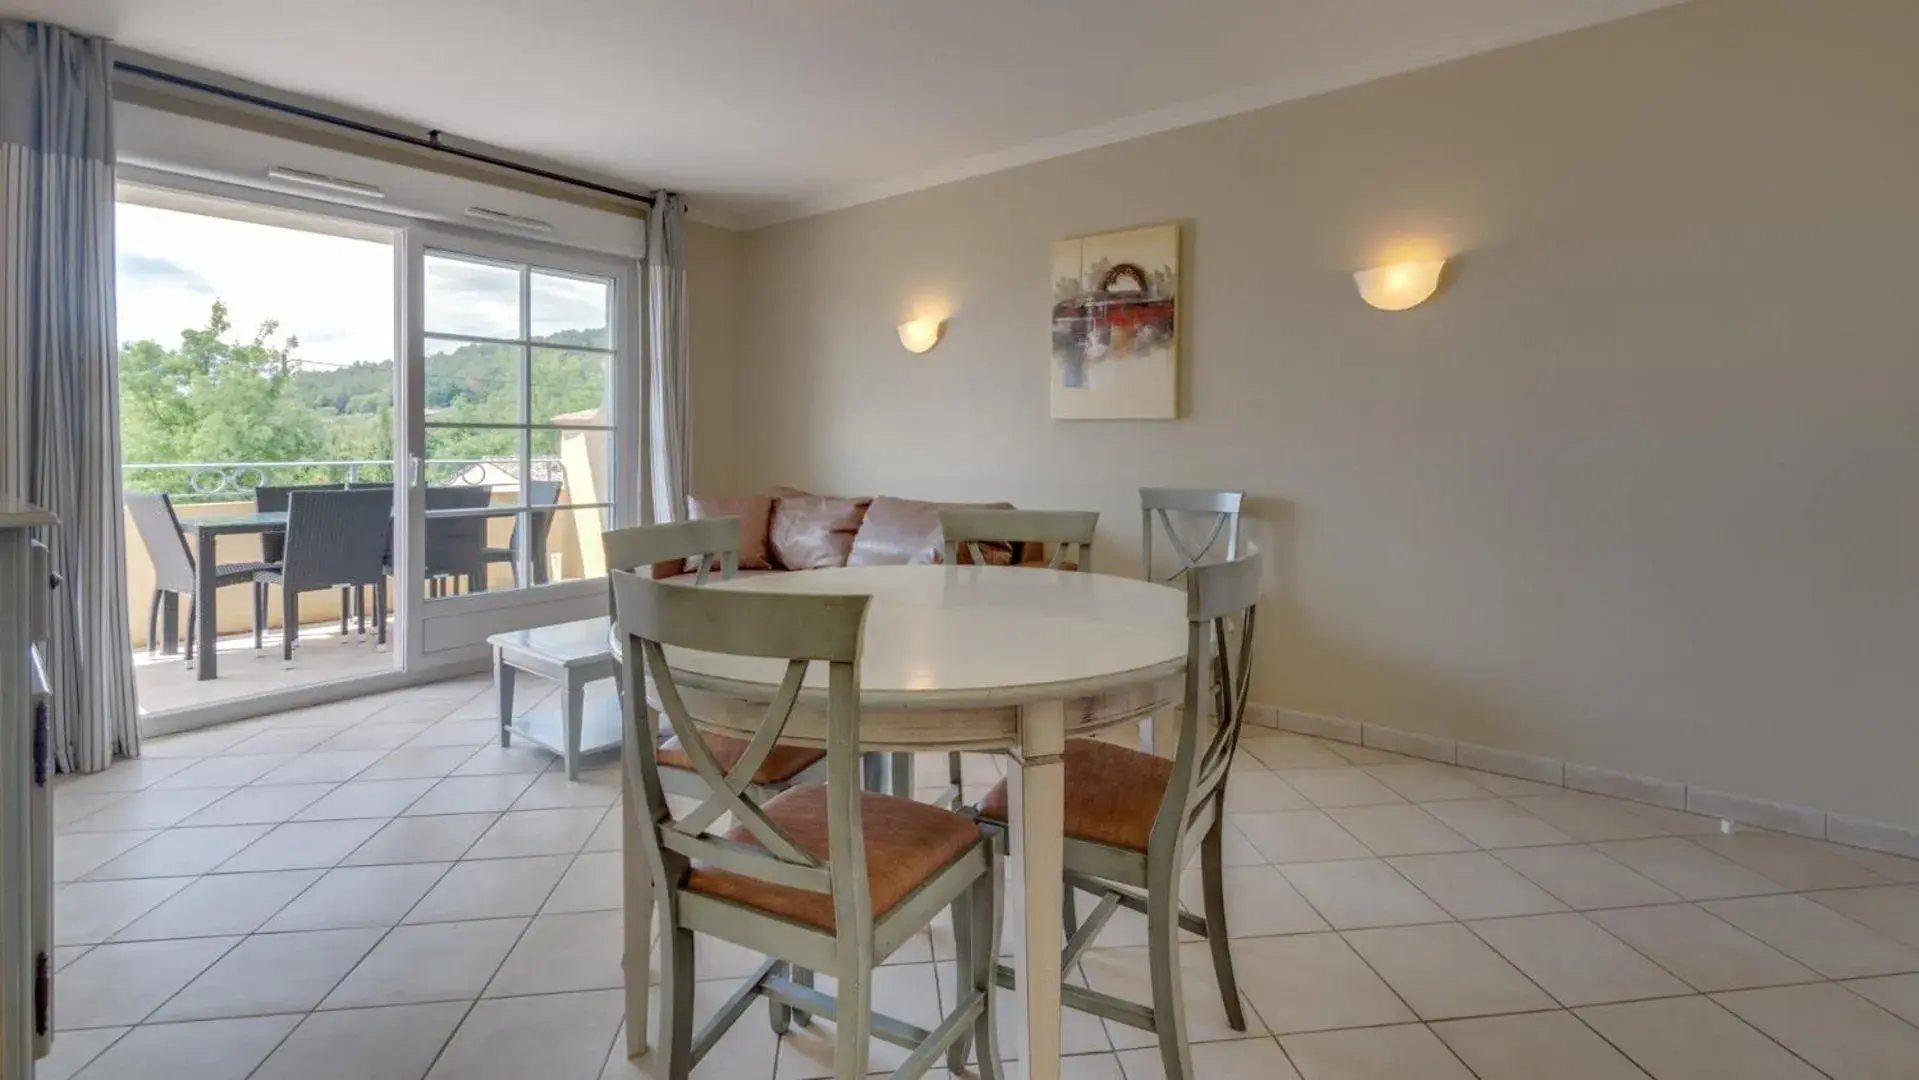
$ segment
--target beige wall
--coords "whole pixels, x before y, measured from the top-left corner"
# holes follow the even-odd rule
[[[1913,825],[1919,818],[1919,350],[1919,62],[1919,6],[1906,0],[1701,0],[1697,3],[1312,99],[746,235],[741,287],[723,292],[742,336],[718,328],[711,295],[697,300],[696,321],[737,367],[701,376],[733,393],[700,406],[701,486],[809,485],[817,489],[1101,509],[1108,568],[1137,559],[1136,487],[1147,484],[1241,487],[1257,497],[1255,532],[1275,563],[1258,652],[1257,700]],[[1177,422],[1059,423],[1047,418],[1048,242],[1062,235],[1170,220],[1185,226],[1185,418]],[[1407,314],[1380,314],[1359,303],[1349,273],[1420,234],[1459,256],[1437,300]],[[954,304],[946,342],[925,357],[904,353],[893,330],[922,295]]]
[[[696,490],[725,490],[735,483],[733,448],[735,441],[733,416],[734,376],[741,347],[741,325],[744,318],[740,296],[744,236],[736,232],[695,223],[688,225],[688,294],[694,413],[692,424],[694,482]]]

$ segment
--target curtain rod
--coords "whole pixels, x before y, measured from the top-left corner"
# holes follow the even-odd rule
[[[651,207],[655,202],[654,197],[445,144],[438,129],[430,130],[425,138],[257,95],[153,68],[126,60],[114,60],[116,71],[227,99],[316,122],[503,169],[636,202]]]

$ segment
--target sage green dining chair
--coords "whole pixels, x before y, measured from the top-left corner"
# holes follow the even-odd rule
[[[1246,1029],[1230,951],[1223,890],[1223,836],[1226,787],[1243,725],[1262,559],[1257,551],[1232,561],[1190,567],[1186,574],[1188,638],[1180,727],[1171,759],[1094,740],[1068,740],[1065,755],[1064,859],[1068,897],[1076,888],[1099,897],[1098,906],[1077,926],[1070,915],[1063,964],[1069,970],[1120,906],[1147,915],[1151,1007],[1068,984],[1062,987],[1062,1004],[1156,1034],[1167,1080],[1194,1078],[1184,1015],[1178,937],[1183,929],[1208,940],[1228,1021],[1236,1032]],[[1204,917],[1185,912],[1178,897],[1181,874],[1196,855],[1202,872]],[[1008,817],[1007,784],[1001,782],[978,809],[985,820],[1004,824]],[[1002,983],[1013,974],[1001,968]]]
[[[1099,516],[1097,511],[1045,511],[993,508],[943,508],[938,511],[943,559],[947,565],[957,565],[962,544],[974,565],[987,565],[980,543],[1010,543],[1016,546],[1032,542],[1052,546],[1047,569],[1092,572],[1092,549]],[[965,805],[962,754],[956,751],[949,753],[949,787],[940,799],[957,809]],[[1069,550],[1075,551],[1072,560],[1066,557]]]
[[[661,918],[661,994],[655,1049],[660,1080],[683,1080],[757,998],[766,997],[775,1032],[815,1014],[835,1021],[835,1075],[866,1077],[872,1036],[907,1048],[909,1057],[891,1074],[898,1080],[917,1079],[963,1038],[978,1043],[982,1077],[999,1077],[994,995],[1002,887],[994,831],[940,807],[861,789],[859,667],[868,597],[776,594],[678,586],[623,571],[609,574],[624,661],[624,719],[630,731],[649,732],[648,686],[709,791],[689,813],[674,813],[652,755],[627,754],[625,764],[644,819],[640,833]],[[728,769],[706,748],[668,660],[669,648],[764,659],[779,682],[742,758]],[[931,1032],[875,1012],[873,969],[950,907],[956,932],[960,992],[942,1021]],[[809,711],[824,708],[828,782],[801,785],[764,801],[752,797],[750,779],[779,742],[802,702]],[[703,933],[764,954],[766,960],[695,1034],[695,935]],[[831,972],[837,981],[832,997],[787,977],[794,968]],[[826,667],[825,687],[805,685],[814,664]],[[715,832],[724,816],[735,824],[724,833]]]
[[[1224,539],[1220,554],[1226,561],[1239,556],[1239,524],[1245,496],[1243,492],[1204,489],[1140,488],[1142,523],[1142,579],[1150,581],[1173,581],[1204,561]],[[1171,574],[1156,573],[1153,553],[1156,521],[1179,565]],[[1207,530],[1204,540],[1195,548],[1181,535],[1179,525],[1194,521]]]

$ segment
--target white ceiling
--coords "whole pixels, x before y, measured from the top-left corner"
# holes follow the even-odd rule
[[[679,188],[710,219],[753,225],[817,212],[1281,101],[1659,7],[1671,0],[541,0],[0,0],[0,11],[49,18],[151,53],[652,186]]]

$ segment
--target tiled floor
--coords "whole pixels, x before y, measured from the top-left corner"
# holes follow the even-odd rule
[[[1717,822],[1347,746],[1253,731],[1229,787],[1228,904],[1249,1030],[1227,1027],[1203,944],[1183,952],[1197,1074],[1210,1080],[1536,1080],[1919,1076],[1919,863],[1765,832],[1718,835]],[[486,682],[468,679],[150,742],[146,758],[59,786],[57,1049],[41,1080],[332,1080],[605,1080],[651,1076],[651,1058],[629,1063],[621,1049],[618,778],[604,766],[570,785],[540,749],[498,747]],[[737,1025],[695,1075],[756,1080],[811,1080],[832,1075],[830,1025],[773,1037],[761,1006]],[[951,936],[941,927],[899,952],[875,982],[888,1012],[930,1027],[951,997]],[[1073,1080],[1147,1080],[1161,1075],[1149,1035],[1068,1013],[1064,1036]],[[1093,987],[1146,999],[1141,921],[1116,920],[1073,974]],[[703,941],[698,1007],[715,1009],[755,958]],[[876,1043],[874,1067],[891,1068],[900,1053]],[[997,761],[968,759],[988,779]]]
[[[362,644],[355,635],[342,637],[337,621],[303,624],[293,665],[284,663],[279,630],[268,631],[264,649],[256,654],[251,633],[220,638],[217,679],[199,682],[195,668],[187,665],[182,654],[153,654],[140,647],[132,653],[142,715],[153,714],[365,675],[393,671],[393,656],[387,648],[375,646],[370,638]]]

